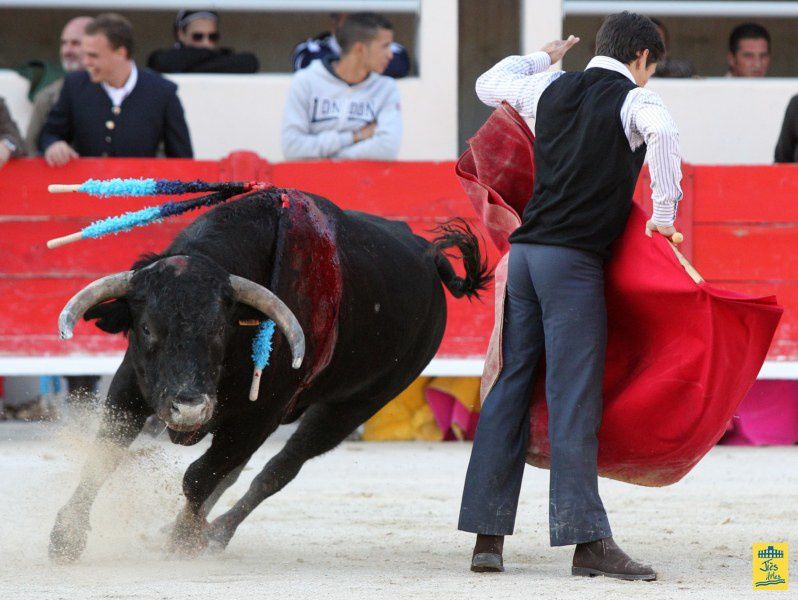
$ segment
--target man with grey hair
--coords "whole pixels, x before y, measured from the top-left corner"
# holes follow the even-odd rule
[[[68,20],[61,33],[59,54],[61,65],[65,73],[77,72],[83,69],[82,61],[81,42],[87,26],[93,19],[88,16],[79,16]],[[27,128],[25,140],[28,152],[31,156],[37,155],[37,139],[50,111],[57,101],[65,80],[61,77],[40,90],[34,98],[32,114]],[[86,375],[84,376],[70,376],[66,377],[69,394],[71,398],[88,398],[95,390],[100,378],[98,376]],[[39,398],[38,402],[42,405],[43,399]]]
[[[87,25],[93,20],[89,16],[78,16],[67,22],[62,31],[60,41],[60,60],[63,70],[67,73],[78,71],[83,69],[81,58],[81,41]],[[32,115],[26,133],[26,144],[30,155],[37,155],[37,139],[49,112],[57,100],[63,85],[63,76],[40,90],[34,98]]]

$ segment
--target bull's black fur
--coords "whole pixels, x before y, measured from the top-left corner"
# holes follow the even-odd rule
[[[321,197],[308,195],[335,227],[343,282],[335,350],[326,369],[302,392],[289,412],[289,404],[308,365],[297,371],[290,368],[290,352],[282,336],[277,333],[270,365],[265,371],[257,403],[247,399],[252,369],[250,351],[254,328],[238,326],[238,319],[258,316],[253,309],[236,305],[227,276],[232,273],[271,288],[299,317],[304,298],[286,297],[281,262],[291,258],[282,255],[280,189],[254,193],[209,211],[184,230],[162,254],[145,256],[135,264],[131,294],[94,307],[84,315],[104,331],[128,334],[129,348],[112,384],[106,404],[116,418],[105,418],[98,438],[127,447],[137,435],[148,417],[174,398],[190,403],[194,394],[215,393],[217,403],[211,419],[196,433],[169,431],[174,442],[189,444],[212,432],[212,446],[186,470],[183,485],[188,504],[176,522],[174,541],[189,545],[209,540],[224,548],[243,518],[260,502],[290,482],[305,461],[333,448],[414,380],[434,356],[444,332],[447,311],[441,281],[455,297],[477,297],[491,278],[476,237],[464,221],[455,220],[440,226],[433,243],[413,234],[406,224],[359,212],[343,211]],[[61,511],[51,536],[51,553],[58,558],[75,558],[82,552],[88,525],[88,507],[107,474],[103,469],[87,468],[77,492]],[[215,520],[206,532],[201,532],[208,511],[257,449],[281,422],[294,420],[302,414],[302,421],[285,446],[265,467],[235,507]],[[189,255],[189,267],[180,275],[157,260],[170,255]],[[443,252],[456,246],[462,254],[466,277],[458,277]],[[313,335],[306,330],[309,353],[314,349]]]

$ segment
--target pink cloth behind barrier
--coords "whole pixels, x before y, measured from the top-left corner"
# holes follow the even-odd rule
[[[732,421],[730,430],[720,442],[724,444],[735,445],[790,445],[798,443],[798,381],[776,380],[762,380],[755,383],[740,405]]]

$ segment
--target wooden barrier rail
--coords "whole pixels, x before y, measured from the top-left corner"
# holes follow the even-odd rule
[[[111,272],[127,269],[141,253],[162,250],[176,233],[197,216],[193,214],[127,233],[47,251],[46,240],[73,232],[97,219],[165,201],[158,198],[96,199],[81,194],[51,195],[46,191],[50,183],[79,183],[89,178],[136,177],[219,180],[266,180],[280,186],[293,187],[326,196],[343,208],[361,210],[405,221],[422,236],[438,223],[454,216],[464,216],[474,225],[474,213],[454,174],[452,162],[305,162],[271,164],[250,152],[237,152],[220,161],[197,161],[178,159],[79,159],[62,168],[50,168],[40,159],[11,160],[0,172],[0,375],[96,372],[113,372],[125,345],[123,337],[104,334],[89,324],[80,324],[69,343],[57,339],[56,317],[68,298],[91,280]],[[798,378],[798,201],[798,167],[715,167],[684,165],[684,195],[678,224],[686,239],[682,249],[709,282],[751,294],[776,293],[786,310],[762,376],[773,378]],[[493,298],[489,293],[481,303],[450,299],[447,331],[436,359],[427,372],[434,375],[479,375],[493,320]],[[644,205],[649,203],[647,172],[642,173],[635,199]],[[488,255],[493,262],[498,256],[488,241]]]

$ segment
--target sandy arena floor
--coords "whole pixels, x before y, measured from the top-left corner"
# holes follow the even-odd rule
[[[457,511],[471,444],[383,443],[349,443],[308,464],[292,484],[259,507],[242,526],[224,554],[190,561],[173,559],[161,550],[165,537],[158,529],[173,518],[181,503],[180,480],[184,467],[206,447],[183,448],[149,438],[136,442],[133,455],[104,487],[94,507],[88,549],[81,562],[71,566],[52,565],[47,558],[47,539],[56,512],[74,488],[90,434],[87,428],[0,422],[0,598],[158,599],[243,598],[627,598],[737,598],[751,596],[751,543],[758,541],[791,541],[792,589],[778,597],[798,596],[798,447],[758,448],[717,447],[686,479],[667,489],[650,489],[601,480],[601,490],[618,541],[634,556],[659,568],[660,580],[650,583],[570,577],[571,548],[549,548],[547,529],[547,471],[527,468],[516,533],[505,546],[506,574],[479,575],[468,572],[472,536],[456,531]],[[222,498],[217,509],[226,508],[248,487],[250,479],[282,443],[275,439],[259,450],[237,484]]]

